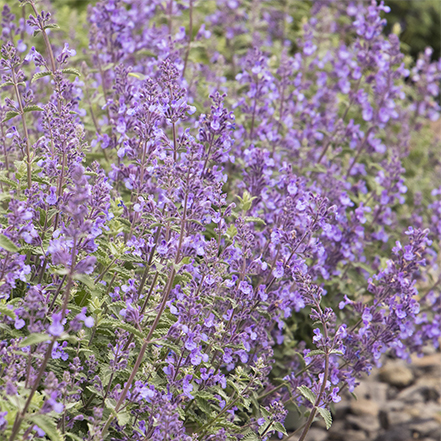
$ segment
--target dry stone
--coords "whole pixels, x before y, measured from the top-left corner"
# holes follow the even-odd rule
[[[380,424],[378,418],[371,415],[365,415],[361,416],[355,415],[349,415],[347,416],[347,420],[351,427],[355,429],[364,430],[368,432],[377,432],[380,428]]]
[[[405,387],[411,384],[414,378],[413,373],[411,369],[399,363],[392,363],[386,365],[381,368],[379,372],[379,376],[380,380],[393,386],[400,387]]]
[[[351,402],[351,406],[350,408],[351,412],[355,415],[369,415],[377,417],[379,413],[379,405],[375,401],[366,399],[361,399],[356,401],[355,400]]]

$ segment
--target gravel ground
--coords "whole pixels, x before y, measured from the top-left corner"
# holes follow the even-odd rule
[[[342,401],[334,406],[334,423],[328,432],[321,422],[315,422],[305,441],[441,441],[441,353],[429,347],[423,358],[414,357],[412,364],[397,360],[387,359],[382,368],[373,370],[370,376],[363,379],[359,387],[355,391],[357,401],[349,394],[343,397]],[[295,415],[288,415],[288,428],[294,431],[296,423]],[[289,440],[297,441],[298,437],[294,436]]]

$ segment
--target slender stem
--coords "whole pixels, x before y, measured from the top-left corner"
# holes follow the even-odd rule
[[[329,349],[330,348],[326,347],[325,352],[325,362],[324,375],[320,390],[316,398],[313,408],[310,413],[304,429],[298,441],[304,441],[307,434],[313,421],[317,411],[317,407],[318,407],[321,401],[326,388],[326,384],[328,380],[329,372]],[[327,328],[326,323],[322,321],[323,328],[324,332],[324,341],[328,341],[328,332]]]
[[[115,406],[115,414],[119,411],[127,395],[129,389],[139,369],[148,345],[157,326],[164,311],[172,287],[176,272],[175,266],[172,268],[158,313],[141,348],[130,376]],[[188,197],[188,192],[186,192],[182,220],[181,219],[180,237],[175,259],[175,264],[179,263],[183,238],[185,231],[186,213]],[[114,415],[110,415],[105,424],[102,433],[103,440],[107,433],[111,423],[114,419]],[[187,173],[187,186],[189,176]]]
[[[32,388],[23,408],[19,413],[18,411],[14,423],[9,441],[14,441],[19,431],[33,397],[45,372],[46,367],[51,356],[53,347],[57,339],[57,336],[53,336],[47,349],[41,366]],[[76,261],[76,241],[74,238],[74,244],[72,249],[71,262],[71,267],[69,272],[68,281],[66,288],[63,305],[61,313],[61,320],[64,318],[68,302],[73,279],[73,274]]]
[[[20,93],[18,88],[16,76],[14,68],[11,69],[11,70],[14,87],[15,92],[19,107],[20,111],[20,115],[22,120],[23,128],[26,141],[26,153],[27,161],[26,159],[27,173],[27,180],[28,188],[30,189],[32,184],[31,173],[31,160],[30,147],[29,136],[25,116],[23,107]]]
[[[39,22],[40,27],[47,50],[49,55],[51,67],[52,72],[55,73],[56,69],[56,65],[54,56],[53,52],[47,33],[39,19],[39,15],[37,10],[33,1],[31,1],[30,4]]]
[[[51,355],[53,347],[57,337],[52,337],[52,338],[48,348],[47,348],[43,362],[40,367],[39,372],[26,402],[24,407],[21,412],[18,412],[15,419],[9,441],[14,441],[19,431],[24,418],[28,408],[40,382],[43,376],[46,367]]]
[[[193,34],[193,0],[190,0],[189,7],[189,36],[187,48],[185,56],[184,67],[182,74],[182,78],[184,78],[188,60]]]
[[[174,122],[172,123],[173,129],[173,158],[176,163],[177,160],[177,140],[176,127],[176,123]]]
[[[6,172],[7,172],[6,176],[9,177],[9,161],[7,153],[7,149],[6,138],[4,129],[4,125],[0,123],[1,127],[2,139],[4,148],[5,164]]]
[[[138,371],[150,340],[158,324],[166,305],[173,282],[175,274],[175,269],[173,268],[171,272],[165,292],[160,307],[160,309],[141,348],[130,376],[121,394],[115,407],[115,414],[119,411],[127,395],[129,389]],[[115,417],[114,415],[110,415],[103,429],[102,434],[103,440],[107,433],[111,423]]]
[[[363,76],[361,76],[356,85],[356,86],[349,103],[345,110],[345,111],[341,119],[344,123],[344,121],[354,101],[355,95],[356,94],[358,90]],[[327,143],[323,149],[319,158],[317,162],[319,164],[325,155],[331,143],[332,139],[335,134],[337,130],[337,126],[333,132],[328,138],[328,142]]]
[[[168,32],[170,36],[172,32],[172,20],[173,4],[173,0],[170,0],[168,6],[169,21],[168,22]]]
[[[374,128],[372,125],[367,131],[365,136],[358,149],[356,155],[350,165],[346,174],[346,178],[347,180],[350,175],[350,173],[353,167],[357,161],[364,147],[371,132]]]
[[[256,79],[255,81],[256,85],[256,89],[254,97],[254,101],[253,105],[252,116],[251,126],[249,135],[249,139],[252,140],[253,139],[253,135],[255,122],[255,117],[257,102],[257,96],[258,80],[256,75]]]
[[[210,427],[225,413],[241,398],[244,396],[253,383],[255,378],[255,376],[253,376],[248,384],[245,388],[241,393],[242,394],[238,396],[233,400],[229,403],[229,405],[224,407],[220,413],[218,413],[216,417],[204,427],[203,426],[202,436],[206,433],[208,428]]]

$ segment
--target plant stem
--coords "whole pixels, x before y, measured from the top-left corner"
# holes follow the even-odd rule
[[[192,39],[193,31],[193,0],[189,0],[189,37],[184,63],[184,68],[182,74],[182,78],[184,78],[188,60]]]
[[[11,70],[15,93],[18,103],[20,111],[20,114],[23,126],[24,133],[26,141],[26,153],[27,179],[27,183],[29,190],[32,184],[31,171],[31,160],[29,136],[26,121],[23,107],[20,93],[18,87],[17,80],[14,68],[11,69]]]
[[[329,347],[326,347],[325,352],[325,362],[324,375],[320,390],[316,398],[316,400],[308,418],[304,429],[298,441],[304,441],[307,434],[313,421],[317,411],[317,407],[318,407],[322,399],[326,386],[329,374]],[[322,321],[323,328],[324,334],[324,341],[328,341],[328,332],[327,328],[326,323]]]
[[[23,408],[19,413],[18,411],[14,423],[9,441],[14,441],[19,431],[33,397],[45,372],[45,370],[51,356],[53,347],[57,339],[57,336],[53,336],[47,349],[41,366],[32,388]],[[73,279],[73,274],[76,261],[76,241],[75,238],[71,256],[71,265],[68,278],[61,314],[61,320],[63,320],[66,311]]]

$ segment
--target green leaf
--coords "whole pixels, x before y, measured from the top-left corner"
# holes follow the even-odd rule
[[[39,106],[35,105],[29,105],[31,106],[26,106],[23,110],[24,113],[35,111],[43,111],[44,109]]]
[[[305,356],[309,357],[317,355],[322,355],[326,353],[322,350],[313,350],[311,351]]]
[[[136,328],[133,326],[127,323],[122,322],[118,320],[110,319],[106,319],[99,323],[99,326],[109,327],[113,330],[120,328],[129,332],[142,339],[144,338],[143,334]]]
[[[272,426],[272,430],[277,430],[275,431],[280,432],[284,434],[284,435],[288,435],[287,434],[285,427],[279,422],[273,422]]]
[[[334,349],[332,350],[331,350],[330,354],[344,355],[344,352],[343,352],[339,350]]]
[[[69,432],[68,433],[67,431],[66,436],[70,438],[74,441],[83,441],[83,438],[77,435],[73,434]]]
[[[17,188],[18,187],[18,183],[12,180],[7,177],[6,172],[2,171],[1,173],[0,171],[0,182],[7,184],[13,187],[13,188]]]
[[[36,334],[32,334],[20,342],[18,345],[20,348],[32,345],[41,343],[50,340],[50,336],[48,334],[40,333],[34,333]]]
[[[60,26],[55,23],[50,23],[52,24],[48,24],[44,26],[45,31],[47,29],[60,29]]]
[[[15,253],[19,251],[19,248],[6,236],[2,234],[0,234],[0,247],[9,252],[13,252]]]
[[[16,319],[16,315],[14,311],[10,309],[7,308],[6,305],[2,304],[0,304],[0,314],[7,316],[14,320]]]
[[[325,422],[326,426],[326,429],[328,429],[331,427],[332,423],[332,416],[329,410],[319,407],[318,406],[317,410],[323,418]]]
[[[119,411],[116,415],[118,423],[120,426],[124,426],[128,424],[131,418],[131,416],[129,412],[127,411],[123,412]]]
[[[131,72],[127,74],[129,75],[127,76],[130,76],[136,78],[140,80],[143,80],[145,77],[146,76],[140,73],[132,72]]]
[[[71,68],[65,68],[67,69],[62,69],[61,72],[65,74],[70,74],[78,76],[81,76],[81,74],[77,69]]]
[[[15,111],[7,111],[4,118],[2,121],[3,122],[5,122],[19,115],[19,112]]]
[[[52,72],[48,71],[43,71],[45,72],[38,72],[35,74],[34,75],[31,81],[31,84],[35,82],[37,80],[46,76],[52,75]]]
[[[40,428],[45,431],[47,436],[53,441],[64,441],[64,437],[58,429],[57,429],[55,421],[49,417],[45,415],[39,414],[33,414],[28,418],[33,422]]]
[[[238,232],[236,227],[233,225],[231,225],[226,232],[226,233],[229,238],[233,238],[237,233]]]
[[[2,88],[8,86],[12,86],[15,84],[11,81],[10,81],[0,84],[0,88]]]
[[[316,400],[316,396],[308,387],[303,385],[297,388],[304,397],[308,399],[312,404],[315,404]]]
[[[20,179],[26,175],[27,171],[27,167],[25,162],[23,161],[14,161],[14,164],[16,168],[16,170],[15,174],[16,178],[20,180]]]
[[[265,221],[263,219],[256,217],[245,217],[244,220],[246,222],[251,222],[260,223],[264,225],[265,225]]]
[[[246,432],[244,436],[240,439],[242,439],[242,441],[260,441],[261,438],[254,432],[250,430],[251,431]]]

